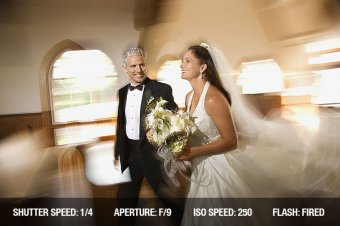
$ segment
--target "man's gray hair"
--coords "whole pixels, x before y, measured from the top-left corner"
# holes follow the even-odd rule
[[[126,61],[127,57],[132,56],[141,56],[146,57],[144,51],[142,49],[137,47],[138,48],[130,48],[123,53],[123,58],[122,56],[123,64],[124,65],[126,65]]]

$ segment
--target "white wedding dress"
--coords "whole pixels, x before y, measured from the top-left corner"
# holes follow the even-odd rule
[[[250,222],[245,222],[247,218],[233,217],[200,217],[194,216],[193,210],[198,208],[208,210],[212,208],[225,208],[232,205],[233,198],[304,197],[339,197],[339,176],[335,176],[340,165],[328,170],[320,170],[320,159],[313,160],[313,153],[306,155],[305,144],[298,139],[294,130],[285,124],[271,122],[264,126],[264,129],[257,138],[255,144],[227,151],[223,153],[199,157],[192,159],[192,174],[182,225],[186,226],[195,225],[261,225],[266,220],[265,216],[261,221],[261,214],[257,212],[257,218],[252,218]],[[192,146],[204,145],[213,141],[219,137],[219,133],[213,121],[207,113],[204,107],[205,98],[211,83],[207,81],[198,103],[192,114],[195,119],[195,123],[198,129],[191,137]],[[187,105],[190,110],[193,94],[192,92]],[[315,175],[320,176],[316,181]],[[257,220],[261,223],[256,223]]]
[[[237,149],[223,153],[193,158],[192,165],[193,170],[191,178],[192,179],[190,189],[188,194],[188,198],[199,198],[246,197],[251,193],[257,192],[255,191],[249,191],[250,185],[258,182],[252,180],[252,177],[248,178],[249,174],[247,171],[245,166],[239,166],[236,158],[242,150]],[[211,83],[207,82],[206,83],[196,108],[192,114],[195,119],[195,123],[198,129],[196,133],[191,138],[192,147],[207,144],[219,138],[219,133],[213,121],[206,112],[204,107],[205,97]],[[190,109],[194,92],[189,96],[188,109]],[[242,180],[243,178],[247,178],[247,180]]]
[[[259,187],[254,185],[260,182],[253,179],[245,166],[239,165],[237,157],[242,150],[236,149],[224,153],[204,156],[192,159],[192,171],[190,188],[188,193],[184,215],[182,223],[183,226],[196,225],[223,225],[227,224],[240,225],[237,218],[230,218],[226,223],[226,218],[214,217],[198,217],[193,214],[193,209],[198,208],[207,211],[211,208],[220,208],[224,207],[223,200],[216,198],[246,197],[251,194],[257,193],[256,189],[252,192],[252,187],[257,188]],[[204,106],[205,99],[210,83],[206,82],[202,93],[196,108],[192,114],[195,119],[195,123],[197,127],[197,131],[192,135],[191,140],[192,147],[206,144],[215,140],[219,137],[219,133],[213,121],[206,112]],[[187,107],[190,109],[194,92],[191,93]]]

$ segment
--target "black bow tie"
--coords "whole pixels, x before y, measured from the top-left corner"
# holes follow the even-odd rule
[[[130,92],[131,91],[132,91],[136,89],[140,91],[142,91],[143,87],[144,86],[140,84],[140,85],[135,86],[129,85]]]

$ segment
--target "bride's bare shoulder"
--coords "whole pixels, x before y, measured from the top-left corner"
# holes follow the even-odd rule
[[[228,102],[222,92],[215,87],[216,86],[211,85],[208,90],[205,99],[205,105],[213,107],[214,106],[222,104],[224,105],[229,103]]]

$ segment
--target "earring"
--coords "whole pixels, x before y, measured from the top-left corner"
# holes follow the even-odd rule
[[[200,72],[201,79],[204,79],[204,74]]]

